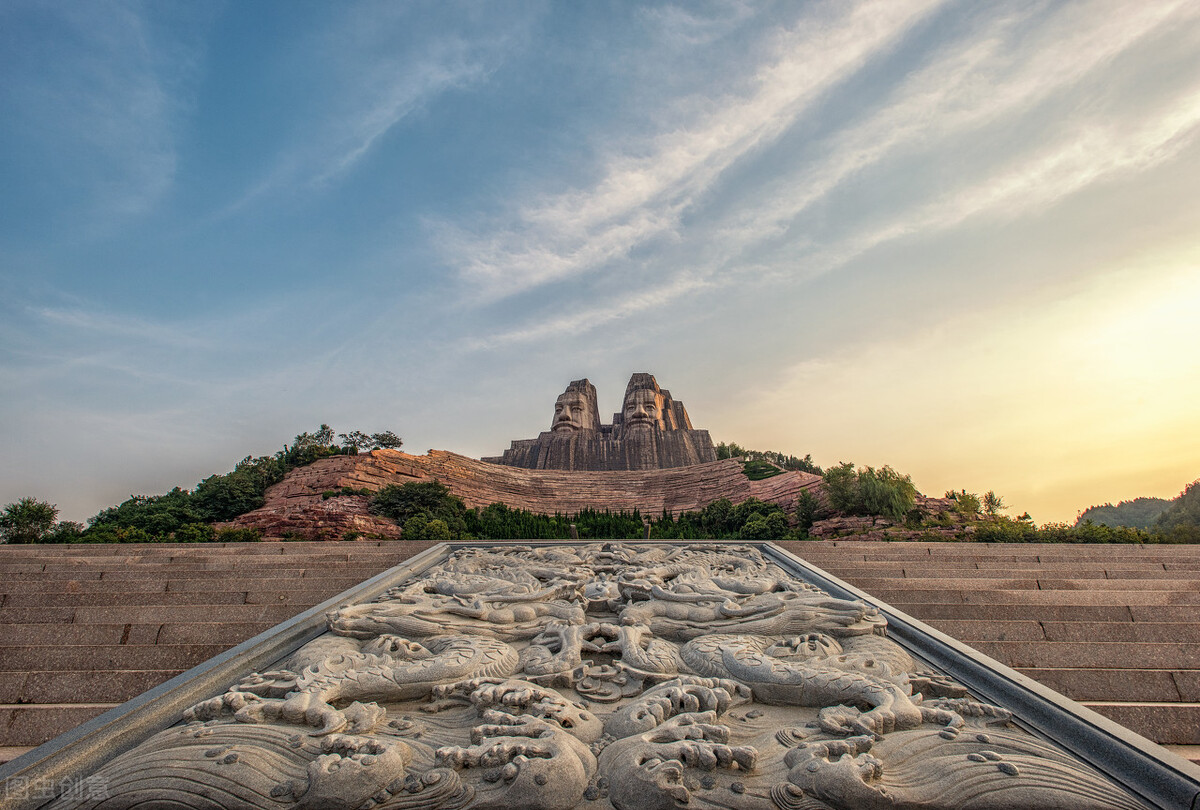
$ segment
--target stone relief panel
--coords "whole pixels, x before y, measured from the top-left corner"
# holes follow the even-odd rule
[[[412,808],[676,810],[681,807],[744,810],[1132,809],[1144,806],[1104,776],[1014,724],[1009,710],[980,702],[947,675],[929,671],[887,636],[886,620],[871,605],[835,598],[793,577],[750,546],[597,543],[588,545],[470,547],[398,585],[376,601],[345,606],[328,615],[329,632],[299,649],[273,671],[248,674],[224,693],[189,708],[178,724],[112,760],[95,774],[107,788],[104,798],[56,801],[54,808]]]

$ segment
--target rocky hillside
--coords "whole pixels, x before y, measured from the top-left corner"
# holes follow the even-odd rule
[[[789,513],[794,511],[800,491],[819,491],[821,477],[793,470],[755,482],[746,477],[740,460],[730,459],[687,467],[657,470],[584,472],[518,469],[485,462],[446,451],[433,450],[421,457],[394,450],[376,450],[353,456],[334,456],[289,472],[283,481],[267,490],[265,506],[234,519],[232,526],[258,528],[266,537],[339,538],[350,532],[393,538],[400,534],[394,522],[368,514],[366,495],[323,497],[323,493],[350,489],[375,491],[387,485],[437,479],[470,507],[483,507],[495,502],[534,512],[572,514],[587,508],[617,512],[637,510],[654,515],[698,510],[722,497],[737,503],[752,497],[780,504]]]

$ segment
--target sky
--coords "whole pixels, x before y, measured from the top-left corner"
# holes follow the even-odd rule
[[[184,488],[327,422],[340,432],[395,430],[408,450],[490,455],[548,428],[555,398],[575,378],[594,382],[606,422],[632,372],[650,371],[718,441],[906,472],[924,494],[992,490],[1040,523],[1072,520],[1087,506],[1142,496],[1173,497],[1200,473],[1200,3],[1168,0],[1070,2],[901,0],[802,2],[37,2],[4,0],[0,23],[0,504],[36,496],[78,522],[130,496]]]

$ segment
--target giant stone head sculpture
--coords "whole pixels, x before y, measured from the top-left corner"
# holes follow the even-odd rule
[[[568,436],[581,430],[598,431],[600,426],[596,389],[587,378],[571,382],[563,394],[559,396],[556,402],[551,428],[555,435]]]
[[[684,413],[681,406],[677,406],[668,391],[660,387],[653,375],[643,372],[633,374],[627,386],[622,411],[614,421],[619,421],[625,432],[642,431],[649,429],[669,430],[690,429],[690,424],[683,424],[679,413]]]

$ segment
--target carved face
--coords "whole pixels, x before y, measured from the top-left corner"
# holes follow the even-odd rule
[[[591,406],[587,398],[581,393],[577,391],[567,391],[557,398],[551,429],[557,434],[567,435],[575,431],[588,429],[594,423],[594,417]]]
[[[624,424],[626,429],[657,427],[664,430],[663,409],[664,401],[661,395],[650,389],[643,388],[632,391],[626,399],[624,406]]]

